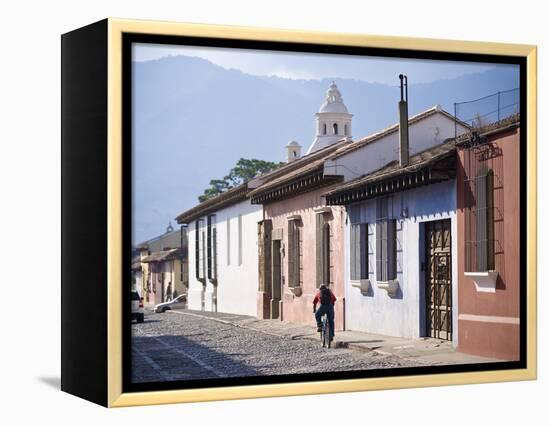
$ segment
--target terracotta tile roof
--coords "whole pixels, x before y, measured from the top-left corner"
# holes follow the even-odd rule
[[[396,123],[382,130],[355,141],[347,146],[341,148],[334,153],[329,159],[334,159],[338,158],[385,137],[399,130],[399,123]],[[465,127],[470,128],[467,124],[457,119],[451,114],[444,110],[438,105],[437,105],[424,111],[409,118],[409,126],[423,119],[438,113],[442,114],[452,120],[457,122]]]
[[[410,157],[408,166],[404,167],[400,166],[398,161],[393,161],[385,165],[377,170],[337,186],[337,187],[323,194],[324,197],[331,197],[348,191],[365,187],[369,185],[398,177],[404,175],[413,174],[423,169],[427,168],[444,159],[455,155],[456,151],[456,143],[453,138],[441,144],[423,151]]]
[[[509,129],[518,127],[520,124],[520,115],[521,114],[517,113],[503,119],[482,127],[478,128],[473,128],[471,132],[463,134],[457,137],[456,141],[459,146],[465,144],[471,143],[473,139],[486,137],[496,133],[500,133]]]
[[[225,192],[215,197],[201,203],[175,217],[178,224],[189,223],[196,219],[212,213],[220,209],[230,205],[235,204],[244,200],[247,198],[248,184],[244,183]]]
[[[184,223],[189,223],[196,219],[215,212],[215,211],[228,206],[245,200],[249,195],[267,182],[282,181],[291,176],[306,174],[313,168],[322,164],[327,155],[333,152],[343,143],[350,143],[347,141],[342,141],[284,165],[276,169],[259,176],[237,187],[231,189],[213,198],[199,204],[177,216],[176,221],[181,224]],[[313,162],[316,165],[312,166]]]
[[[152,253],[141,260],[143,263],[158,262],[174,259],[178,258],[182,256],[182,252],[180,248],[176,248]]]
[[[249,196],[253,197],[266,192],[282,185],[310,175],[317,172],[322,172],[324,168],[324,162],[336,151],[342,147],[353,143],[348,140],[341,140],[341,141],[305,156],[286,165],[280,168],[254,179],[256,187],[250,191]]]
[[[172,248],[181,246],[181,231],[178,229],[170,232],[165,233],[140,243],[136,246],[136,250],[140,251],[145,250],[156,251],[163,250],[167,248]]]

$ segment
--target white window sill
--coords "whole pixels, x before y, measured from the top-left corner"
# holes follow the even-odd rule
[[[395,280],[383,281],[377,281],[377,287],[386,291],[389,296],[395,296],[399,287],[399,283],[397,279],[393,279]]]
[[[362,279],[358,280],[351,280],[351,286],[355,288],[358,288],[363,295],[368,293],[371,287],[371,283],[369,279]]]
[[[464,275],[471,278],[474,283],[476,287],[476,291],[479,292],[496,293],[496,283],[498,276],[498,271],[484,271],[482,272],[465,272]]]
[[[300,287],[289,287],[290,292],[295,296],[298,297],[302,295],[302,288]]]

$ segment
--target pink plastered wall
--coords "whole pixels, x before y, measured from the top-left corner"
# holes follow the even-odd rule
[[[329,189],[329,186],[272,203],[264,205],[264,211],[265,219],[272,219],[273,230],[282,229],[285,252],[283,260],[283,274],[284,278],[283,295],[283,321],[314,325],[312,303],[317,291],[316,278],[316,209],[324,207],[324,199],[320,196]],[[344,318],[345,301],[344,294],[344,234],[345,208],[338,206],[330,207],[330,212],[325,214],[330,223],[330,285],[337,299],[335,306],[335,321],[336,331],[345,329]],[[292,293],[288,286],[288,216],[301,215],[301,270],[300,277],[302,294],[298,296]]]

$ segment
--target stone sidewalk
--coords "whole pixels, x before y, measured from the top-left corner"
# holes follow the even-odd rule
[[[355,331],[336,331],[335,342],[336,347],[347,348],[362,351],[374,351],[383,355],[394,355],[402,358],[425,362],[430,365],[438,365],[499,362],[501,360],[470,355],[458,352],[454,349],[451,342],[443,340],[428,338],[408,339]],[[215,321],[276,336],[295,340],[302,339],[319,341],[320,338],[315,326],[301,325],[278,320],[260,320],[254,317],[242,315],[186,310],[173,310],[166,313],[182,313],[203,318],[208,318]]]

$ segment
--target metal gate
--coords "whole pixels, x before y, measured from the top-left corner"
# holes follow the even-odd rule
[[[426,269],[426,320],[427,332],[429,336],[436,338],[448,340],[452,340],[452,278],[451,255],[451,219],[427,222],[425,223],[425,256],[427,268]]]

